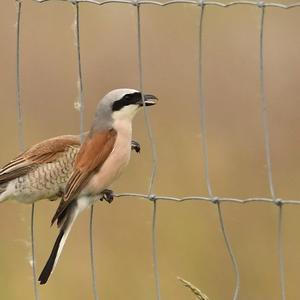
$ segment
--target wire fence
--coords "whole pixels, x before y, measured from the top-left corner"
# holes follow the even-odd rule
[[[222,211],[222,203],[229,203],[244,204],[252,202],[264,202],[278,206],[277,249],[280,277],[281,299],[286,300],[283,245],[282,214],[284,205],[300,205],[300,201],[296,199],[280,199],[276,197],[272,174],[272,162],[270,152],[270,143],[268,123],[268,104],[265,93],[264,66],[264,24],[266,13],[269,8],[287,9],[300,8],[300,2],[288,4],[259,1],[235,1],[227,3],[201,0],[197,1],[187,0],[175,0],[164,2],[160,2],[148,0],[109,0],[105,1],[87,0],[55,0],[68,2],[74,6],[75,32],[75,50],[77,55],[79,100],[74,103],[80,114],[80,132],[82,141],[84,113],[84,100],[80,43],[80,9],[79,4],[93,4],[99,6],[115,3],[120,3],[134,6],[136,10],[137,46],[137,60],[139,75],[139,87],[142,94],[144,85],[143,74],[142,45],[141,14],[140,7],[146,5],[166,6],[180,4],[199,6],[198,39],[198,91],[200,111],[200,130],[203,156],[204,160],[204,175],[208,196],[194,196],[180,197],[156,195],[153,186],[156,178],[157,162],[157,155],[154,136],[151,125],[151,121],[146,108],[144,104],[144,117],[152,153],[152,169],[149,177],[148,192],[143,194],[137,193],[129,193],[115,194],[115,197],[135,197],[149,200],[153,203],[152,224],[152,248],[156,293],[156,299],[161,300],[160,281],[157,252],[156,226],[158,201],[173,201],[177,202],[192,201],[206,201],[216,205],[219,220],[219,224],[232,265],[235,276],[235,284],[232,294],[232,299],[237,300],[239,296],[240,282],[239,268],[225,226]],[[218,196],[213,193],[209,172],[209,161],[206,126],[206,100],[204,96],[205,87],[203,83],[203,62],[202,51],[204,42],[203,33],[205,26],[205,7],[210,6],[216,6],[225,8],[236,5],[255,6],[260,14],[259,35],[259,67],[258,71],[260,80],[260,100],[261,124],[263,129],[264,147],[270,197],[249,197],[244,199]],[[20,60],[20,45],[22,0],[16,0],[17,6],[17,25],[16,36],[17,40],[16,59],[16,100],[20,150],[24,150],[24,134],[21,99]],[[95,300],[99,299],[97,288],[93,239],[93,205],[90,212],[90,224],[89,229],[93,295]],[[35,265],[34,228],[34,204],[32,204],[31,219],[32,264],[34,295],[36,300],[40,300],[37,285]],[[32,0],[40,3],[49,2],[54,0]]]

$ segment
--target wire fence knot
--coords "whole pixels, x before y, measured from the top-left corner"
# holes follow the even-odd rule
[[[156,201],[157,200],[157,196],[154,194],[152,194],[148,196],[148,199],[151,201]]]
[[[205,0],[198,0],[198,6],[201,6],[199,7],[203,8],[205,4]]]
[[[280,198],[278,198],[274,200],[274,204],[278,206],[282,206],[284,203],[282,199]]]
[[[215,196],[215,198],[214,196],[211,200],[213,204],[217,204],[220,203],[220,199],[219,198]]]
[[[265,4],[263,0],[259,1],[258,1],[257,5],[260,9],[261,8],[265,7]]]
[[[139,0],[132,0],[132,5],[136,7],[139,7],[140,5]]]

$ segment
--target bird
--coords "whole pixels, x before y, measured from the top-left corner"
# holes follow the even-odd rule
[[[11,201],[15,201],[20,203],[31,204],[42,199],[46,199],[53,201],[61,198],[67,182],[72,173],[75,158],[79,151],[80,145],[80,135],[63,135],[48,139],[34,145],[22,153],[5,165],[0,170],[0,202]],[[138,142],[132,141],[130,147],[138,153],[140,152],[140,146]],[[98,200],[111,200],[108,193]],[[84,138],[88,133],[83,133]]]
[[[129,162],[130,158],[130,148],[132,136],[132,121],[137,112],[144,106],[156,105],[158,99],[154,95],[148,94],[144,94],[137,90],[133,89],[124,88],[110,91],[99,102],[96,108],[95,116],[89,131],[83,143],[80,148],[75,160],[72,173],[66,185],[62,199],[52,220],[52,224],[56,222],[59,229],[59,233],[57,237],[49,257],[38,279],[40,284],[46,284],[58,261],[64,245],[76,218],[81,212],[95,202],[101,193],[105,193],[107,198],[111,198],[112,191],[107,189],[121,174]]]

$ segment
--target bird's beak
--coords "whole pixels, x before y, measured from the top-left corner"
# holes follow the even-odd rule
[[[156,104],[158,100],[157,97],[156,97],[153,95],[148,94],[144,94],[144,101],[146,106],[156,105],[154,104]],[[137,103],[141,106],[143,106],[143,101],[142,99]]]

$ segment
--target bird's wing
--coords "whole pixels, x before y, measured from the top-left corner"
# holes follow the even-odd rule
[[[80,141],[78,136],[66,135],[49,139],[35,145],[30,148],[18,156],[0,169],[0,184],[5,183],[18,177],[25,175],[39,164],[44,163],[49,163],[53,161],[67,148],[73,146],[80,146]]]
[[[74,165],[74,169],[72,174],[68,181],[65,189],[64,196],[52,220],[52,224],[58,219],[62,219],[60,217],[68,206],[79,194],[86,185],[92,175],[100,168],[114,148],[117,132],[113,129],[108,130],[110,131],[100,132],[87,137],[85,141],[82,145],[76,158]]]

